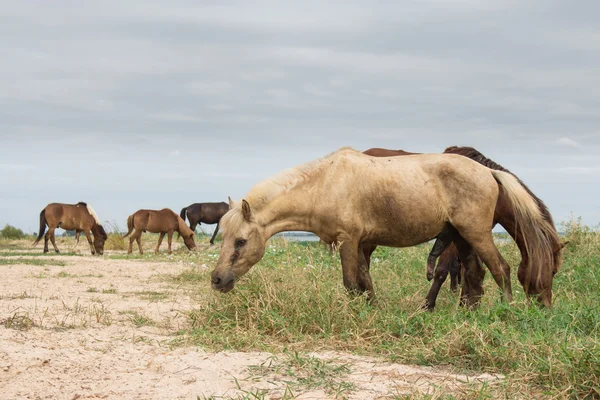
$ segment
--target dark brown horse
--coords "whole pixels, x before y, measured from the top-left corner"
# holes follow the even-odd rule
[[[84,202],[80,202],[74,205],[55,203],[48,204],[40,213],[40,224],[39,233],[37,238],[33,245],[37,245],[43,236],[45,237],[44,248],[44,253],[48,251],[48,241],[50,240],[56,252],[60,253],[55,241],[55,228],[61,228],[67,230],[75,230],[85,234],[91,249],[91,253],[102,255],[104,250],[104,244],[107,238],[107,235],[98,217],[92,208]],[[93,234],[94,238],[93,243],[89,232]],[[44,235],[47,224],[48,232]]]
[[[489,168],[510,173],[517,178],[520,183],[535,201],[540,211],[547,223],[542,231],[546,243],[539,243],[531,240],[535,235],[523,231],[523,227],[515,223],[516,217],[507,192],[500,185],[500,191],[496,206],[494,217],[494,224],[499,223],[511,236],[515,241],[520,251],[522,259],[518,272],[518,278],[528,295],[540,295],[538,299],[544,306],[550,307],[552,299],[552,279],[562,263],[562,249],[566,243],[562,243],[554,226],[552,217],[544,202],[532,193],[530,189],[511,172],[486,157],[474,148],[453,146],[446,149],[444,153],[458,154],[469,158]],[[446,262],[438,266],[439,271],[434,274],[433,270],[435,259],[445,251],[450,251],[456,257],[455,249],[448,248],[454,240],[454,229],[448,229],[439,235],[429,257],[427,275],[428,279],[434,278],[434,282],[427,298],[427,308],[433,309],[438,292],[448,273],[445,268],[451,264]],[[391,150],[375,148],[363,152],[368,155],[380,157],[403,156],[417,154],[406,152],[402,150]],[[463,284],[463,290],[470,289]],[[372,252],[374,248],[364,250]],[[449,254],[445,259],[453,255]],[[372,255],[369,253],[367,259]]]
[[[191,230],[195,231],[197,225],[202,223],[209,224],[217,224],[216,228],[210,240],[210,244],[214,244],[215,238],[219,230],[219,223],[224,214],[226,214],[229,210],[229,204],[224,202],[214,203],[195,203],[182,209],[179,216],[185,221],[186,219],[186,214],[189,221]]]
[[[183,238],[186,246],[190,251],[196,247],[194,240],[194,232],[188,228],[184,221],[172,210],[166,208],[161,210],[148,210],[142,209],[129,216],[127,220],[128,232],[122,237],[127,237],[135,229],[135,231],[130,238],[128,253],[132,253],[132,245],[134,240],[137,241],[140,254],[144,254],[141,243],[141,237],[143,232],[160,233],[155,252],[158,253],[160,245],[166,233],[168,236],[168,253],[172,254],[172,237],[174,232],[178,232]]]

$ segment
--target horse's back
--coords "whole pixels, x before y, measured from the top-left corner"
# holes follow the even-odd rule
[[[339,184],[336,189],[342,189],[346,200],[339,214],[354,215],[353,219],[360,217],[363,221],[365,234],[381,244],[407,246],[433,238],[442,230],[446,223],[453,220],[456,215],[471,207],[480,207],[482,218],[492,219],[498,188],[497,184],[488,169],[469,159],[459,155],[427,154],[377,158],[359,153],[346,152],[331,164],[329,185]],[[381,242],[385,238],[389,243]],[[339,168],[334,168],[337,161]]]

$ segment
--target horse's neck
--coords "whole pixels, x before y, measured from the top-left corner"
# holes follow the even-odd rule
[[[315,193],[304,188],[293,189],[286,193],[279,196],[272,201],[257,212],[257,218],[261,223],[265,229],[265,240],[280,232],[291,231],[307,231],[314,232],[316,227],[316,219],[312,211],[310,206],[313,202],[312,197]]]

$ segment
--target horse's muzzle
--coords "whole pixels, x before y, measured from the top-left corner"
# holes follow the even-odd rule
[[[219,291],[223,293],[226,293],[232,290],[234,286],[234,278],[232,277],[224,279],[217,277],[213,276],[211,280],[212,286],[212,288]]]

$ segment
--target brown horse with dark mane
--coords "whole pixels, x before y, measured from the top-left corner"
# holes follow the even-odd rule
[[[143,232],[160,233],[155,252],[158,253],[160,245],[166,233],[168,236],[168,253],[172,254],[172,237],[174,232],[178,232],[183,238],[186,246],[190,251],[196,247],[194,240],[194,233],[176,213],[166,208],[161,210],[150,210],[142,209],[129,216],[127,220],[128,232],[123,236],[124,238],[131,234],[135,228],[135,231],[130,238],[128,253],[132,253],[132,245],[134,240],[137,241],[140,254],[144,254],[141,243],[141,237]]]
[[[517,177],[508,170],[486,157],[474,148],[453,146],[446,149],[444,153],[461,155],[471,159],[491,169],[509,173],[514,176],[527,192],[532,197],[545,220],[544,228],[538,232],[528,232],[523,226],[518,224],[511,199],[506,190],[501,185],[494,215],[494,224],[499,223],[511,236],[515,241],[520,251],[522,259],[518,271],[518,278],[528,296],[539,295],[538,300],[545,306],[550,308],[552,301],[552,279],[562,263],[562,248],[567,244],[561,242],[554,225],[552,217],[544,202],[540,199]],[[435,278],[427,298],[426,307],[433,309],[438,292],[448,273],[447,267],[452,264],[445,261],[434,274],[435,259],[445,252],[448,252],[443,259],[458,258],[458,252],[454,246],[450,246],[454,239],[455,232],[450,228],[439,235],[428,259],[427,279]],[[363,153],[377,157],[388,157],[414,155],[419,153],[411,153],[400,150],[393,150],[374,148]],[[370,252],[366,258],[369,259],[374,247],[364,250]],[[544,240],[537,240],[539,233]]]
[[[85,234],[90,246],[91,253],[102,255],[104,250],[104,244],[107,238],[107,235],[97,216],[92,207],[83,202],[80,202],[74,205],[58,203],[52,203],[47,205],[40,213],[40,224],[39,233],[37,238],[33,245],[37,245],[43,236],[45,237],[44,248],[44,253],[48,252],[48,241],[51,241],[56,253],[60,253],[55,241],[55,229],[60,228],[67,230],[75,230]],[[93,234],[94,238],[93,243],[89,232]],[[48,232],[44,235],[47,224]]]
[[[180,213],[180,216],[185,222],[186,214],[190,224],[190,230],[195,231],[197,225],[202,223],[209,224],[217,224],[216,228],[210,240],[210,244],[213,244],[219,230],[219,223],[221,219],[229,210],[229,204],[224,202],[212,203],[209,202],[205,203],[195,203],[183,208]]]

